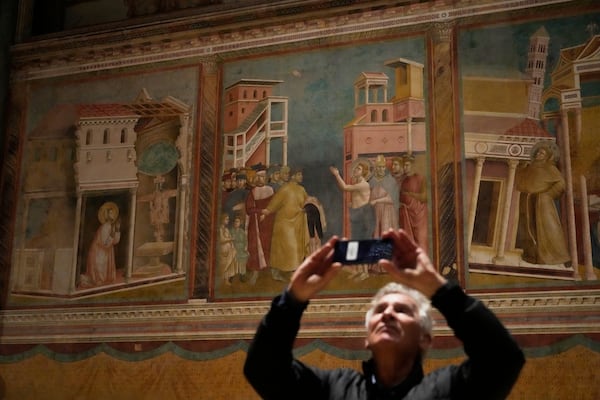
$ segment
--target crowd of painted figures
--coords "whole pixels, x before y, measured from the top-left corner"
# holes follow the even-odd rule
[[[235,279],[253,286],[262,272],[276,281],[287,281],[292,273],[307,255],[319,248],[327,225],[324,208],[318,198],[308,194],[303,184],[303,172],[301,168],[276,165],[267,166],[260,163],[249,167],[228,169],[222,176],[222,196],[219,232],[219,266],[218,273],[224,285],[231,285]],[[408,154],[387,159],[381,154],[373,160],[359,158],[352,163],[350,176],[345,182],[335,166],[329,169],[341,191],[350,193],[349,226],[350,237],[354,239],[378,238],[390,228],[403,228],[426,252],[428,247],[427,228],[427,195],[425,179],[413,170],[414,157]],[[372,274],[383,273],[376,265],[357,265],[348,268],[348,279],[365,280]]]

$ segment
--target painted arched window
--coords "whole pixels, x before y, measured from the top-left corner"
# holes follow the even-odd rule
[[[376,110],[372,110],[371,113],[371,122],[377,122],[377,112]]]
[[[103,143],[104,144],[109,144],[110,142],[110,133],[108,128],[104,130]]]

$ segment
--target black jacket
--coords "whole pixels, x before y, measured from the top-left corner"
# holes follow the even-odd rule
[[[458,285],[447,284],[439,289],[432,298],[432,303],[444,316],[457,337],[462,341],[468,358],[459,365],[446,366],[424,376],[421,364],[416,363],[408,377],[400,384],[390,389],[377,385],[371,359],[363,364],[363,373],[347,368],[325,370],[309,366],[293,358],[292,352],[293,344],[299,329],[301,316],[307,304],[297,302],[286,293],[275,298],[270,310],[261,322],[248,352],[244,372],[249,382],[264,399],[275,400],[283,399],[326,400],[435,399],[503,399],[508,395],[525,361],[523,353],[511,336],[491,311],[475,299],[465,294]]]

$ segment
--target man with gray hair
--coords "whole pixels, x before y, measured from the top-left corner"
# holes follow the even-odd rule
[[[366,316],[367,333],[364,346],[371,351],[372,357],[363,363],[363,373],[347,368],[328,370],[306,365],[293,357],[293,344],[300,326],[300,319],[310,299],[327,286],[343,266],[333,262],[334,246],[338,238],[334,237],[304,260],[295,272],[283,294],[275,298],[268,313],[261,321],[247,355],[244,372],[249,382],[264,399],[390,400],[395,399],[505,399],[517,379],[525,360],[521,349],[493,313],[480,302],[466,294],[457,284],[448,282],[436,269],[425,252],[402,230],[388,230],[382,237],[393,242],[392,260],[382,259],[379,264],[395,282],[384,287],[375,296]],[[430,303],[440,311],[463,344],[467,358],[458,365],[449,365],[424,375],[422,361],[432,342],[432,319],[430,313]]]

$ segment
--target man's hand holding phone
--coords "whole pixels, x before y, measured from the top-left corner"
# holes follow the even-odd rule
[[[390,275],[395,281],[418,290],[430,298],[447,280],[440,274],[432,263],[428,256],[408,235],[403,229],[397,230],[390,229],[382,235],[382,239],[392,240],[394,249],[391,260],[382,259],[379,263]]]

